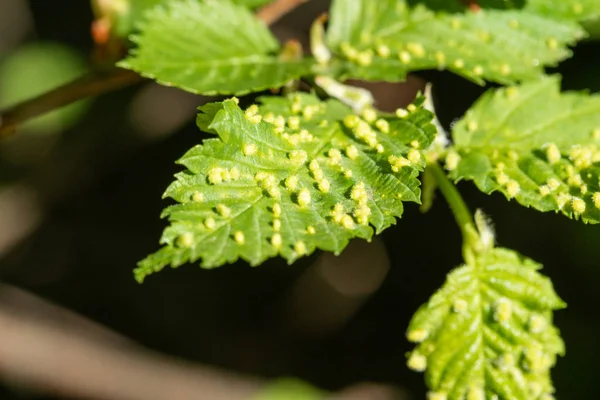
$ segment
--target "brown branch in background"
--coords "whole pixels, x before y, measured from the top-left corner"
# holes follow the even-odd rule
[[[92,97],[124,87],[139,82],[142,78],[134,72],[118,68],[112,68],[105,71],[97,72],[92,72],[71,82],[31,99],[17,105],[0,114],[0,138],[8,136],[15,133],[20,124],[26,121],[77,101],[85,98]]]
[[[131,71],[120,69],[115,67],[104,71],[95,71],[46,93],[26,101],[0,113],[0,139],[14,134],[22,123],[39,116],[82,99],[96,96],[135,84],[143,79],[137,74]],[[273,24],[286,14],[308,0],[278,0],[260,9],[257,13],[257,17],[268,25]]]
[[[308,0],[278,0],[263,7],[256,13],[257,17],[268,25],[275,23],[285,15]]]

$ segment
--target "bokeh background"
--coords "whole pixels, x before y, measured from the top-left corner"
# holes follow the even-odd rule
[[[142,286],[133,281],[132,271],[137,261],[158,248],[158,238],[166,223],[157,217],[168,202],[160,196],[179,168],[173,162],[204,137],[193,124],[195,108],[207,99],[145,82],[74,106],[28,125],[20,135],[0,141],[0,281],[28,291],[104,325],[152,349],[189,360],[262,377],[297,376],[325,389],[337,390],[360,381],[382,382],[402,388],[414,398],[422,398],[425,391],[422,376],[405,368],[405,353],[411,348],[403,336],[412,313],[443,283],[446,273],[461,262],[461,236],[444,201],[439,197],[430,212],[421,214],[417,205],[407,205],[404,217],[381,237],[390,262],[373,273],[368,256],[350,277],[353,290],[343,291],[328,278],[315,285],[301,283],[313,276],[317,255],[290,266],[276,259],[254,269],[242,263],[207,271],[191,264],[150,277]],[[568,307],[554,317],[567,345],[567,357],[560,359],[552,375],[560,398],[573,400],[600,398],[597,362],[600,358],[600,227],[585,225],[554,214],[543,214],[506,201],[501,195],[483,196],[469,183],[458,184],[471,208],[480,207],[496,222],[497,242],[541,262]],[[87,0],[0,0],[0,108],[78,76],[90,66],[93,45],[89,32],[93,16]],[[469,107],[483,89],[447,73],[428,72],[411,78],[411,84],[376,88],[381,103],[396,107],[424,78],[434,82],[437,109],[446,127]],[[588,41],[574,49],[575,57],[559,66],[565,89],[600,91],[600,42]],[[275,29],[283,37],[305,34],[312,19],[328,2],[315,0],[283,19]],[[0,399],[43,399],[50,398],[7,381],[0,389]],[[290,299],[311,299],[301,307],[290,306]],[[57,348],[57,365],[62,351]]]

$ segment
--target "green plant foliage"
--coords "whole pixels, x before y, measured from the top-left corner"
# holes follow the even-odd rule
[[[110,2],[102,2],[102,0],[92,0],[93,5],[100,14],[107,14],[113,24],[113,34],[124,37],[134,31],[144,18],[146,13],[154,7],[161,6],[168,4],[172,0],[113,0]],[[253,9],[268,3],[272,0],[231,0],[232,2]],[[195,0],[199,2],[212,0]],[[103,3],[101,7],[98,3]]]
[[[228,0],[210,1],[183,0],[171,2],[165,7],[157,7],[150,10],[141,26],[142,33],[132,38],[138,47],[120,65],[166,85],[175,86],[194,93],[211,94],[240,94],[283,86],[289,81],[309,73],[312,63],[311,59],[297,60],[280,58],[275,54],[279,49],[278,42],[265,25],[246,8],[235,4]]]
[[[413,6],[419,4],[423,4],[432,10],[450,12],[464,12],[467,7],[466,1],[461,0],[409,0],[408,3]],[[525,4],[525,0],[477,0],[473,2],[483,8],[505,9],[522,8]]]
[[[374,80],[398,81],[404,79],[408,71],[428,69],[447,69],[479,83],[487,80],[502,83],[511,83],[541,76],[545,66],[552,65],[570,56],[571,52],[566,47],[584,36],[583,30],[575,23],[545,18],[536,14],[519,11],[486,10],[485,12],[457,14],[436,14],[422,7],[409,8],[404,1],[388,0],[375,2],[371,0],[335,0],[332,7],[327,43],[336,56],[329,67],[337,76]]]
[[[599,17],[600,15],[600,2],[596,0],[555,1],[550,2],[547,0],[528,0],[525,10],[533,12],[550,17],[562,19],[568,19],[572,20],[583,21]]]
[[[163,248],[140,263],[135,276],[140,281],[148,274],[170,264],[174,267],[201,259],[203,268],[212,268],[241,258],[256,266],[268,258],[280,255],[291,263],[298,258],[312,253],[316,248],[340,253],[352,237],[371,238],[374,229],[378,234],[402,215],[404,201],[420,202],[418,174],[426,164],[421,150],[429,146],[435,134],[435,127],[431,124],[432,114],[421,107],[422,98],[407,111],[401,109],[400,116],[381,118],[371,109],[366,110],[362,119],[336,100],[322,102],[312,95],[295,94],[285,98],[263,98],[261,107],[252,106],[243,112],[232,99],[202,107],[198,122],[200,127],[219,136],[191,149],[179,162],[187,168],[167,190],[165,195],[181,203],[167,208],[163,214],[172,222],[162,236]]]
[[[600,223],[600,96],[583,93],[560,93],[560,81],[556,76],[520,86],[488,91],[453,128],[454,147],[447,156],[446,163],[453,179],[470,179],[485,193],[498,191],[526,206],[530,206],[542,211],[559,211],[571,218],[580,218],[585,222]]]
[[[552,310],[566,307],[555,293],[550,280],[537,273],[540,265],[508,249],[496,248],[485,251],[476,256],[472,264],[459,267],[450,273],[445,284],[416,313],[410,323],[407,333],[408,340],[419,344],[408,356],[408,365],[412,370],[425,371],[426,382],[430,390],[429,399],[445,399],[450,400],[499,398],[520,400],[545,399],[554,391],[548,371],[554,365],[557,355],[564,355],[564,345],[557,330],[552,324]]]

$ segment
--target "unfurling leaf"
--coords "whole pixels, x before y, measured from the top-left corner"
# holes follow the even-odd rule
[[[319,249],[340,253],[352,237],[368,238],[391,225],[403,213],[403,201],[420,202],[418,174],[426,166],[423,151],[432,143],[436,129],[431,123],[433,114],[421,107],[424,99],[420,98],[406,110],[399,110],[399,116],[381,117],[372,109],[367,109],[361,118],[338,101],[321,101],[312,95],[298,93],[285,98],[263,98],[261,107],[254,105],[243,111],[232,100],[205,105],[197,121],[200,128],[219,135],[191,149],[179,162],[187,168],[167,190],[165,195],[181,203],[167,208],[164,213],[171,221],[162,238],[163,248],[140,263],[135,275],[139,280],[169,264],[175,267],[187,262],[201,261],[203,267],[209,268],[232,262],[241,258],[256,266],[268,258],[280,255],[290,262]]]
[[[560,93],[560,83],[558,78],[552,77],[520,86],[489,91],[475,104],[462,120],[455,125],[453,130],[454,146],[446,158],[446,164],[452,178],[473,180],[480,190],[486,193],[498,191],[526,206],[540,210],[561,212],[571,218],[580,218],[585,222],[599,223],[600,217],[600,96],[574,92]]]
[[[552,311],[566,306],[555,293],[550,280],[537,272],[540,265],[508,249],[494,248],[478,255],[471,265],[464,265],[451,272],[442,288],[429,299],[416,313],[410,323],[407,333],[408,340],[419,344],[408,356],[408,366],[413,370],[424,371],[430,399],[462,400],[467,399],[511,399],[518,400],[545,399],[554,392],[548,371],[555,364],[556,356],[564,354],[564,345],[557,330],[552,323]]]
[[[171,2],[163,7],[156,7],[149,11],[141,27],[141,34],[132,37],[137,46],[128,58],[118,63],[122,67],[131,69],[168,86],[175,86],[194,93],[209,94],[239,94],[279,87],[294,79],[309,73],[313,62],[309,59],[293,60],[275,55],[280,46],[263,22],[259,21],[247,8],[233,3],[229,0],[182,0]]]
[[[551,19],[530,12],[507,10],[487,10],[476,13],[453,14],[435,13],[421,6],[409,8],[404,1],[390,0],[375,1],[369,0],[336,0],[332,6],[331,21],[328,32],[328,45],[337,57],[330,64],[331,72],[343,77],[377,80],[401,81],[409,71],[429,69],[447,69],[480,83],[486,80],[502,83],[512,83],[542,76],[545,66],[553,65],[570,56],[571,52],[566,47],[584,36],[583,30],[574,22]]]

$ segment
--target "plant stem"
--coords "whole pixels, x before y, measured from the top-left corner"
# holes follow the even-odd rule
[[[294,9],[309,0],[278,0],[265,6],[258,10],[256,14],[258,19],[262,20],[264,22],[268,25],[270,25],[276,22],[286,14],[290,12]]]
[[[463,236],[463,254],[466,262],[468,262],[472,255],[472,253],[478,249],[480,241],[478,232],[471,213],[456,187],[449,179],[439,164],[436,162],[427,165],[427,167],[436,181],[440,190],[450,207]]]
[[[103,93],[115,90],[139,82],[142,78],[134,72],[118,68],[112,68],[108,70],[91,72],[71,82],[19,104],[7,110],[0,115],[0,138],[6,137],[15,133],[19,125],[28,120],[85,98],[96,96]]]
[[[38,96],[18,104],[7,110],[0,112],[0,139],[10,136],[16,133],[19,126],[26,121],[85,98],[92,97],[138,83],[142,80],[141,76],[131,71],[114,67],[107,70],[93,71],[71,82]],[[257,11],[256,16],[268,25],[271,25],[300,5],[309,0],[278,0]]]

